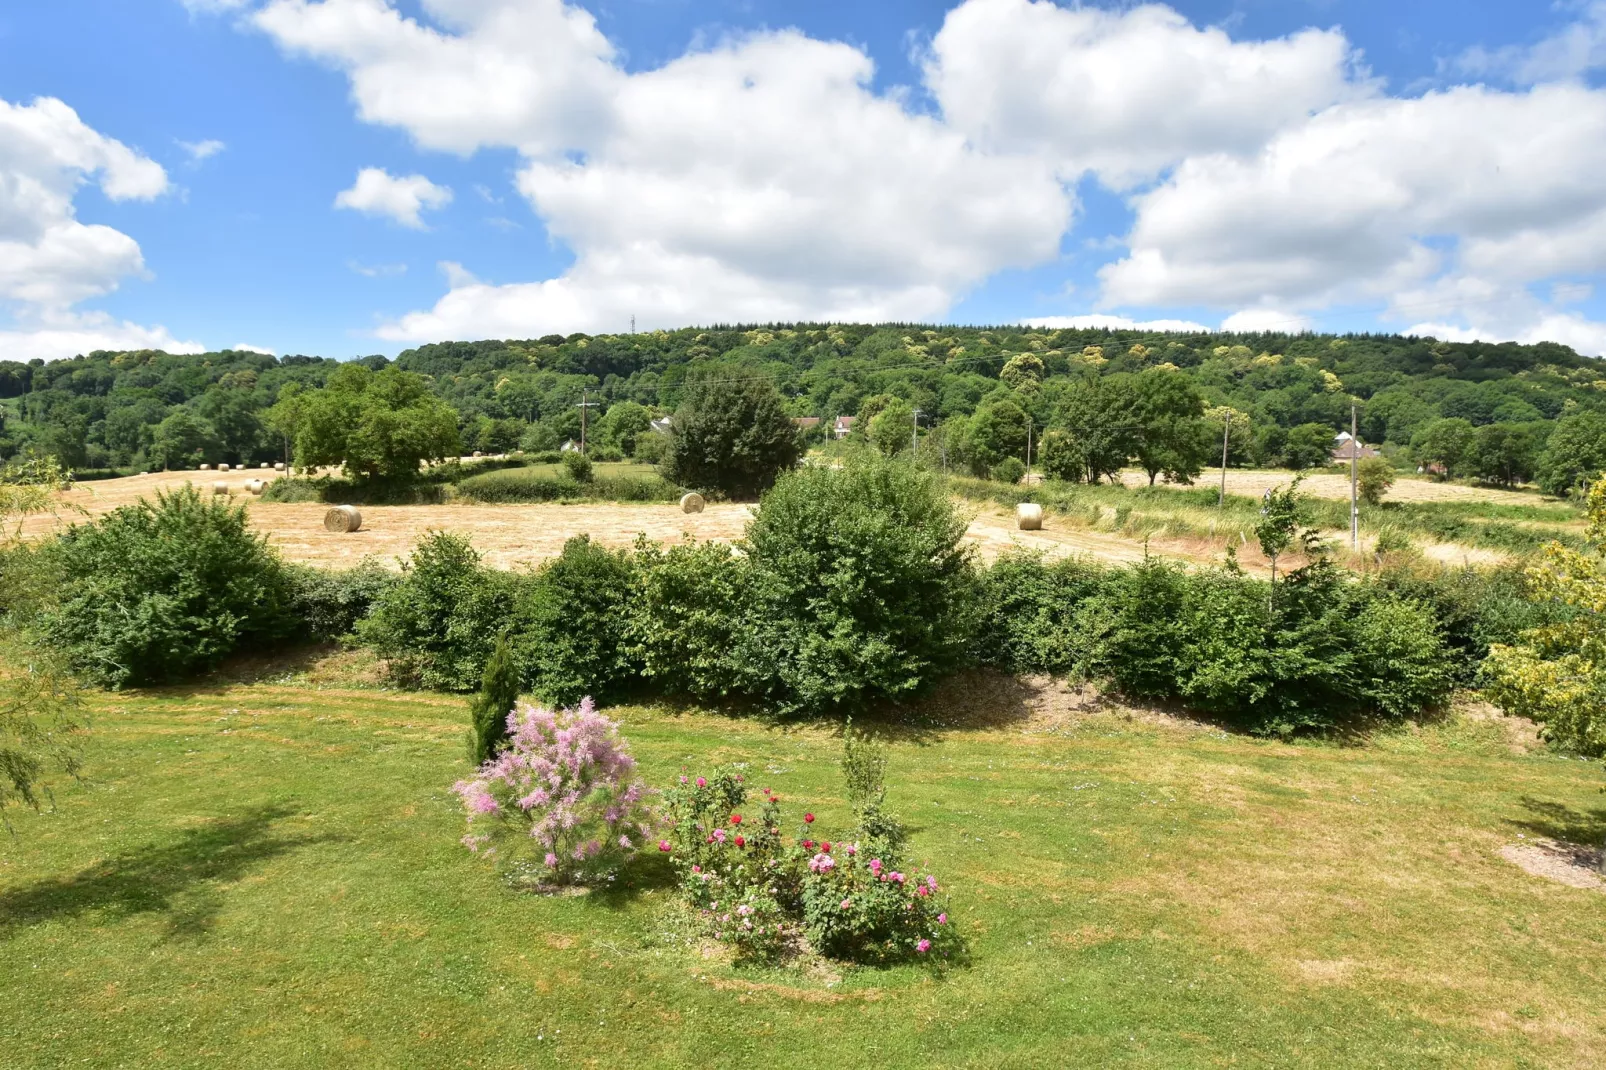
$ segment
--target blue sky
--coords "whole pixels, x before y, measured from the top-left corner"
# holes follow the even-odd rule
[[[1606,233],[1605,130],[1606,4],[1349,0],[1211,0],[1142,11],[1129,4],[1047,6],[1022,0],[819,2],[468,0],[334,0],[56,0],[0,7],[0,177],[0,356],[65,356],[87,345],[247,346],[346,357],[440,338],[598,330],[791,317],[1080,322],[1083,316],[1336,329],[1432,328],[1442,335],[1555,340],[1606,353],[1606,248],[1590,236]],[[547,102],[502,120],[483,119],[523,93]],[[78,119],[29,110],[41,97],[61,101]],[[874,77],[854,85],[860,54]],[[29,182],[54,193],[35,204]]]

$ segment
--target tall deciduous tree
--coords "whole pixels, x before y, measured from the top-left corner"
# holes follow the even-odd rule
[[[429,391],[425,377],[388,367],[376,373],[359,364],[347,364],[331,375],[326,387],[297,396],[295,455],[298,467],[340,464],[349,477],[400,479],[415,476],[422,461],[443,459],[462,450],[456,411]]]
[[[1191,381],[1175,370],[1155,368],[1138,373],[1132,381],[1133,404],[1130,417],[1137,423],[1136,460],[1148,476],[1151,486],[1161,473],[1171,482],[1190,483],[1200,472],[1209,454],[1211,437],[1203,419],[1204,407],[1203,397]]]
[[[753,498],[774,484],[779,475],[796,465],[801,453],[797,430],[786,410],[783,397],[769,379],[739,376],[728,379],[698,378],[687,383],[681,404],[672,421],[668,451],[663,464],[667,478],[686,486],[704,490],[717,490],[735,498]]]
[[[1578,411],[1563,416],[1552,431],[1536,466],[1537,480],[1542,490],[1549,494],[1560,496],[1580,491],[1606,472],[1606,414],[1590,411]]]

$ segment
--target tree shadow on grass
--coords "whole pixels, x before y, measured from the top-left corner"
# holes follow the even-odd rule
[[[296,813],[290,806],[269,805],[213,820],[200,827],[185,830],[177,842],[145,845],[99,862],[70,876],[49,878],[0,893],[0,941],[28,926],[95,912],[117,920],[145,914],[163,915],[167,924],[166,939],[196,938],[209,931],[225,901],[219,885],[238,879],[260,863],[303,847],[340,838],[332,835],[280,835],[272,827],[276,821]]]
[[[1527,818],[1510,820],[1510,824],[1531,834],[1573,845],[1599,847],[1606,841],[1606,806],[1590,809],[1575,809],[1567,805],[1525,796],[1519,801],[1528,812]]]

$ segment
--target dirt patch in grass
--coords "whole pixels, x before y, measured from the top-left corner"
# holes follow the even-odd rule
[[[1575,888],[1606,891],[1606,877],[1602,873],[1603,852],[1599,849],[1542,838],[1502,847],[1499,856],[1530,874]]]

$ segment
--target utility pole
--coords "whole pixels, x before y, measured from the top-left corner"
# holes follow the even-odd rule
[[[1227,407],[1224,416],[1224,426],[1220,490],[1218,500],[1218,510],[1224,509],[1228,458],[1228,449],[1232,409]]]
[[[1032,456],[1033,436],[1033,423],[1030,417],[1028,417],[1028,440],[1026,454],[1026,468],[1025,485],[1030,488],[1031,482]]]
[[[1352,551],[1357,552],[1359,548],[1358,525],[1358,466],[1359,448],[1357,414],[1357,407],[1352,401],[1352,422],[1350,446],[1351,450],[1351,523]]]
[[[582,422],[582,430],[580,446],[580,453],[585,456],[586,450],[587,412],[589,408],[597,405],[598,403],[589,402],[587,389],[582,391],[582,401],[577,407],[581,408]]]
[[[913,412],[913,425],[911,445],[912,453],[918,449],[918,422],[921,415],[923,415],[922,410],[916,409]]]

